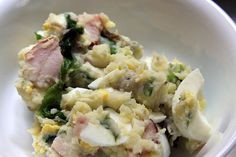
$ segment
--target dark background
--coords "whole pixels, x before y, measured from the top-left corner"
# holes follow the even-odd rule
[[[231,17],[236,23],[236,0],[212,0],[215,2],[222,8],[223,8],[223,11],[224,9],[226,13],[231,16]]]

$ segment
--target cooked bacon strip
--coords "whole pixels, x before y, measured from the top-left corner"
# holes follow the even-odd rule
[[[80,136],[80,134],[81,130],[87,126],[88,124],[88,120],[85,116],[81,115],[77,118],[77,119],[73,129],[73,133],[78,136]]]
[[[149,120],[147,125],[146,126],[144,131],[143,138],[146,139],[151,140],[156,143],[160,143],[159,142],[156,135],[158,131],[158,129],[154,122],[151,120]]]
[[[53,142],[51,147],[52,147],[53,150],[59,155],[61,156],[59,157],[66,157],[67,153],[67,147],[68,147],[66,142],[60,137],[56,137]]]
[[[103,28],[102,21],[99,15],[97,14],[89,14],[85,13],[83,14],[78,16],[78,20],[80,24],[81,23],[84,27],[86,32],[88,33],[90,42],[93,43],[97,43],[99,40],[100,35]]]
[[[25,64],[23,68],[23,76],[25,79],[30,81],[34,83],[37,87],[42,88],[46,88],[48,87],[55,82],[58,78],[61,65],[63,61],[63,56],[61,55],[61,51],[59,45],[59,39],[56,37],[52,36],[45,39],[41,40],[30,50],[26,53],[25,58]]]

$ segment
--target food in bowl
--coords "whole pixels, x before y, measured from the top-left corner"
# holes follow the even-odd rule
[[[212,129],[203,114],[206,102],[203,93],[204,79],[199,69],[193,70],[188,66],[178,60],[168,61],[166,57],[156,53],[147,60],[142,59],[142,45],[116,32],[111,32],[110,29],[115,27],[115,23],[104,13],[96,14],[90,14],[84,13],[79,15],[70,12],[57,15],[51,13],[43,25],[43,29],[35,33],[37,42],[21,50],[18,55],[20,68],[19,75],[16,87],[28,107],[34,114],[34,123],[30,131],[33,137],[34,155],[38,157],[46,156],[51,157],[105,156],[120,157],[128,156],[133,157],[169,157],[173,145],[184,145],[189,152],[196,152],[206,143],[212,133]]]

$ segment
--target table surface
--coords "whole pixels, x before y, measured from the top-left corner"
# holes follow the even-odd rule
[[[231,17],[236,23],[236,0],[212,0],[219,5],[228,15],[229,13],[229,17],[230,15]]]

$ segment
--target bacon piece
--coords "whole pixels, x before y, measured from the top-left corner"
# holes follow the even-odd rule
[[[59,155],[61,156],[59,157],[66,157],[68,149],[67,151],[67,148],[68,147],[67,144],[63,139],[64,138],[59,137],[56,137],[53,142],[51,147],[52,147],[53,150]]]
[[[88,124],[88,120],[85,116],[81,115],[79,115],[79,117],[77,119],[73,129],[73,133],[78,136],[80,136],[80,134],[81,130],[87,126]]]
[[[25,64],[23,67],[23,77],[28,80],[34,83],[37,87],[42,88],[47,88],[57,80],[59,75],[61,65],[63,61],[63,56],[61,55],[61,51],[59,45],[59,39],[56,37],[52,36],[45,39],[38,41],[38,43],[29,50],[25,55]]]
[[[156,143],[160,143],[159,142],[156,135],[158,131],[158,129],[154,122],[151,120],[149,120],[147,125],[146,126],[144,131],[143,138],[146,139],[151,140]]]
[[[83,14],[78,16],[78,20],[80,24],[81,23],[84,27],[86,32],[88,33],[90,42],[93,43],[97,43],[99,40],[101,32],[103,28],[102,21],[99,15],[97,14],[89,14],[85,13]]]

